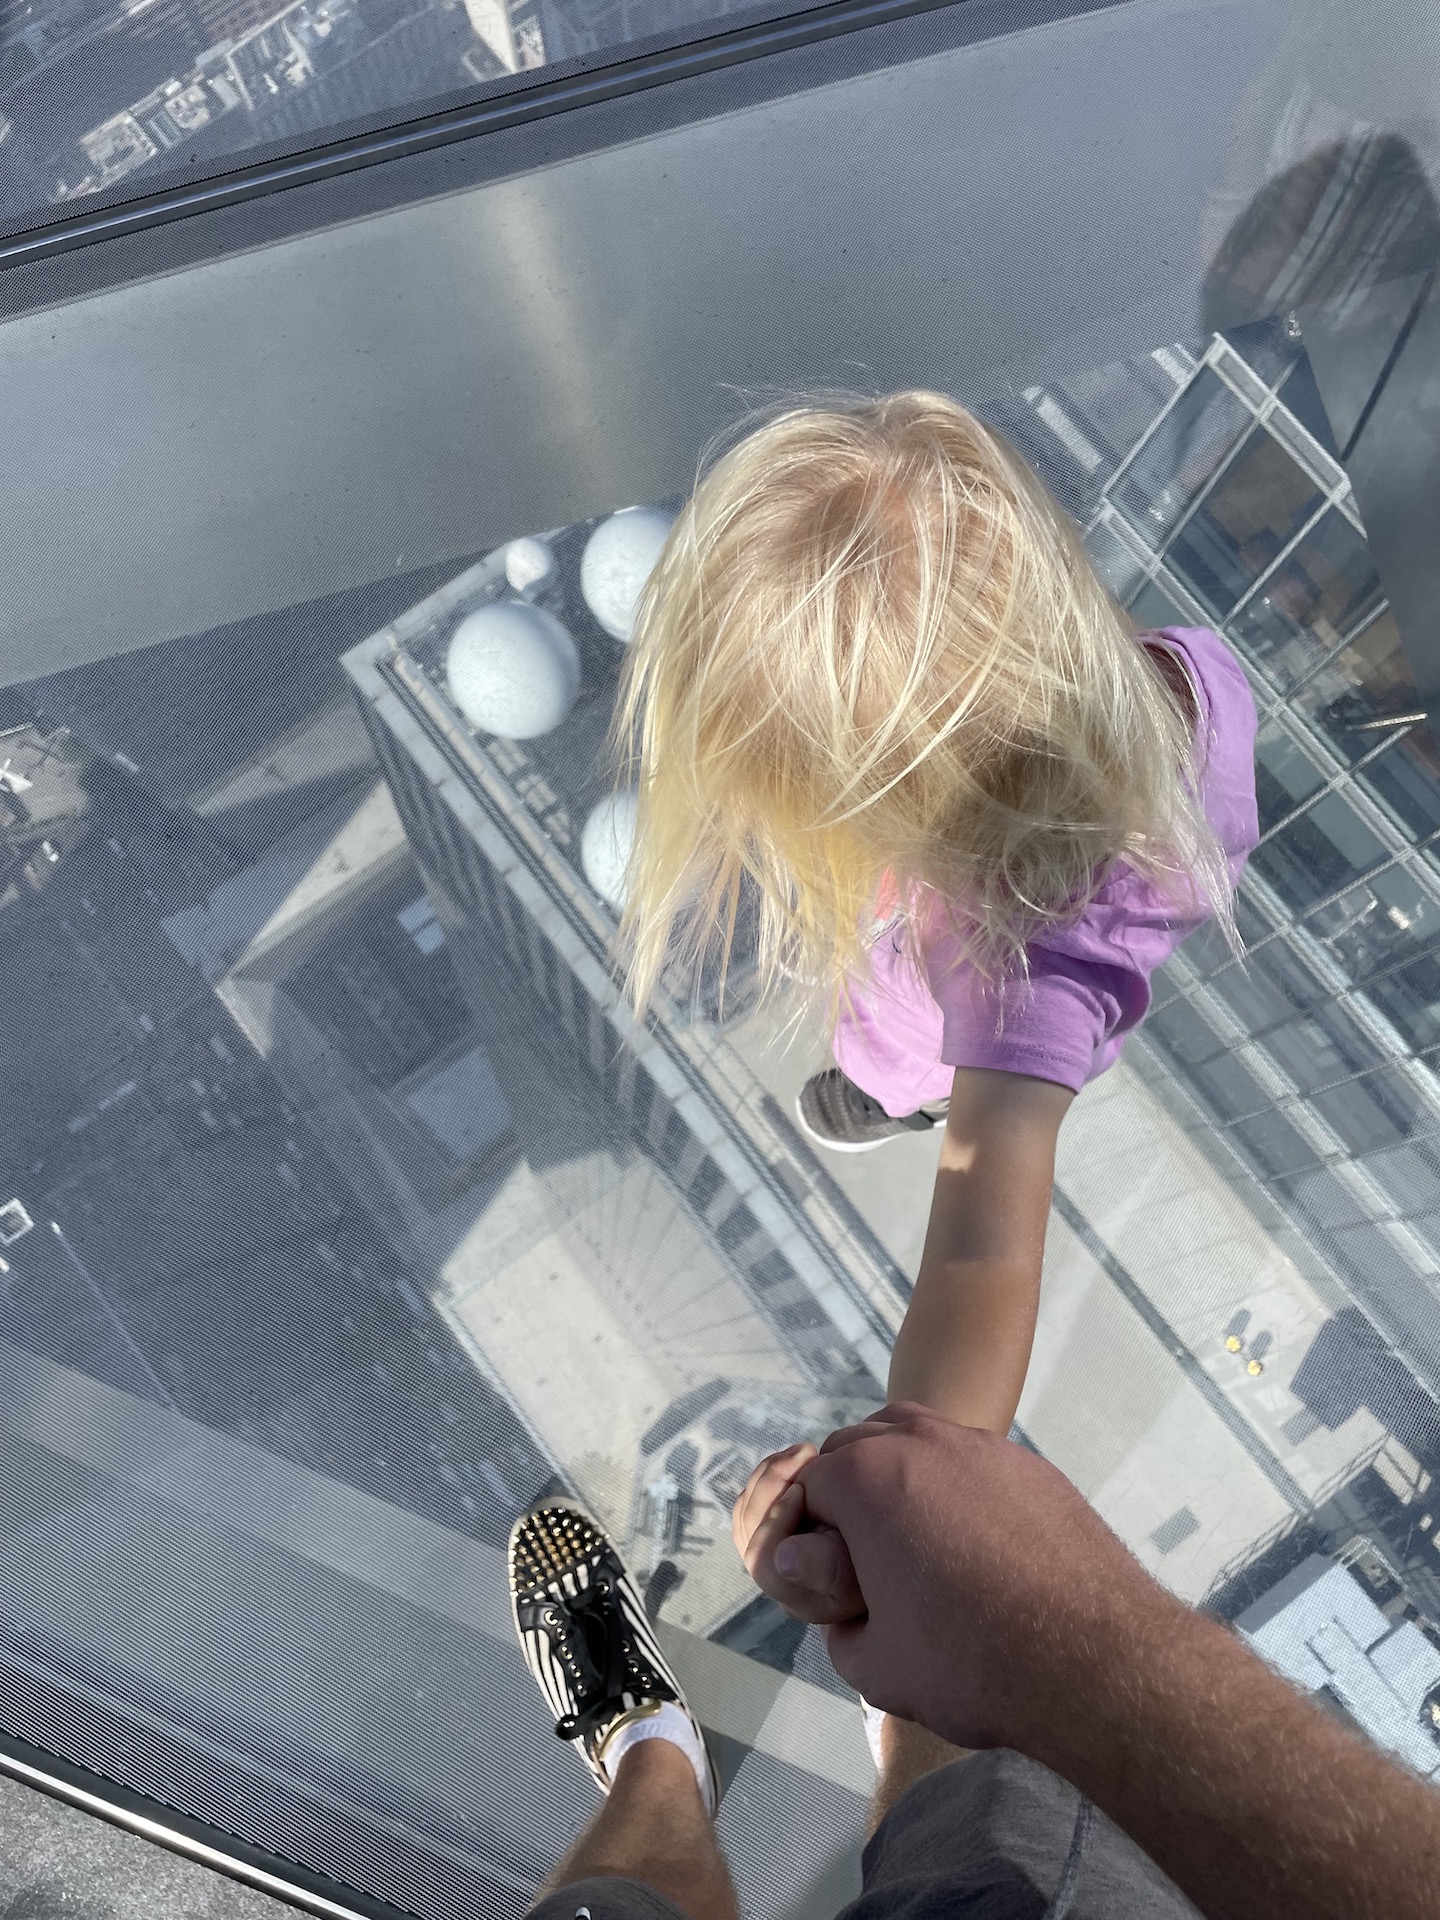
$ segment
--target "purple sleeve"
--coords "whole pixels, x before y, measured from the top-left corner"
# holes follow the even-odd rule
[[[1144,975],[1059,952],[1031,949],[1029,982],[1010,981],[1000,993],[982,986],[963,966],[933,983],[943,1017],[942,1061],[947,1065],[1001,1070],[1053,1081],[1078,1092],[1103,1064],[1109,1064],[1107,1043],[1143,1019],[1150,995]]]
[[[942,1016],[941,1060],[945,1066],[989,1068],[1045,1078],[1077,1091],[1114,1062],[1128,1033],[1144,1019],[1151,1002],[1150,977],[1202,919],[1121,865],[1072,925],[1052,927],[1028,950],[1030,977],[987,991],[963,964],[955,964],[956,942],[947,933],[927,948],[928,985]],[[1200,702],[1204,764],[1201,786],[1204,809],[1237,879],[1258,837],[1253,749],[1257,716],[1244,670],[1219,636],[1207,629],[1172,628],[1150,637],[1184,657]]]

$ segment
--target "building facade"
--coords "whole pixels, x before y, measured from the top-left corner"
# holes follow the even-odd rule
[[[1140,626],[1208,625],[1223,633],[1248,672],[1260,719],[1256,763],[1261,839],[1241,884],[1236,911],[1243,958],[1212,927],[1188,943],[1158,977],[1154,1009],[1134,1054],[1157,1060],[1210,1151],[1258,1185],[1371,1322],[1370,1333],[1412,1382],[1389,1411],[1410,1440],[1434,1448],[1437,1337],[1440,1333],[1440,884],[1440,756],[1301,334],[1294,319],[1156,353],[1144,370],[1152,392],[1158,366],[1170,391],[1117,459],[1101,405],[1081,382],[1027,395],[1069,472],[1086,480],[1087,545],[1109,586]]]
[[[655,1014],[636,1024],[608,955],[614,917],[585,880],[577,855],[585,799],[604,787],[596,749],[612,695],[603,681],[591,713],[582,706],[548,741],[523,743],[478,738],[448,698],[433,647],[462,611],[504,591],[501,563],[495,558],[469,571],[344,658],[466,994],[478,1007],[503,993],[513,1018],[598,1089],[606,1112],[666,1175],[817,1391],[879,1396],[894,1330],[902,1314],[908,1285],[878,1242],[817,1169],[812,1179],[795,1179],[794,1135],[703,1009],[689,1011],[661,994]]]

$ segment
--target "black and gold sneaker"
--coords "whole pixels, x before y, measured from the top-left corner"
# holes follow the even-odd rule
[[[718,1802],[716,1779],[701,1730],[658,1643],[642,1599],[615,1546],[595,1520],[573,1501],[554,1497],[523,1514],[511,1531],[508,1561],[513,1614],[524,1657],[556,1719],[555,1734],[575,1748],[604,1792],[612,1784],[609,1757],[621,1732],[635,1722],[654,1718],[689,1756],[711,1815]]]

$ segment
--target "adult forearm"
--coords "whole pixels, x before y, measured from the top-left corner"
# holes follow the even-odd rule
[[[1036,1724],[1026,1750],[1073,1781],[1143,1847],[1212,1920],[1417,1920],[1436,1914],[1440,1872],[1440,1793],[1401,1770],[1265,1668],[1228,1630],[1177,1605],[1123,1622],[1113,1646],[1085,1649],[1063,1689],[1053,1692],[1054,1713]]]
[[[913,1298],[893,1350],[888,1389],[890,1402],[910,1401],[930,1408],[961,1424],[1005,1434],[1011,1426],[1025,1380],[1034,1336],[1040,1285],[1038,1261],[960,1260],[928,1259],[922,1263]]]

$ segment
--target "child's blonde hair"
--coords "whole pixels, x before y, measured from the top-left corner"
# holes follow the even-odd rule
[[[996,433],[944,395],[918,392],[790,408],[753,431],[712,465],[677,520],[643,598],[616,716],[616,741],[638,786],[638,822],[621,931],[635,1001],[646,1004],[664,965],[728,957],[744,892],[756,900],[761,986],[788,979],[838,1000],[847,978],[863,977],[876,911],[900,910],[918,950],[923,917],[942,901],[972,963],[992,978],[1024,970],[1027,941],[1084,908],[1117,860],[1229,919],[1229,872],[1198,803],[1193,722],[1093,571],[1075,528],[1022,458]]]

